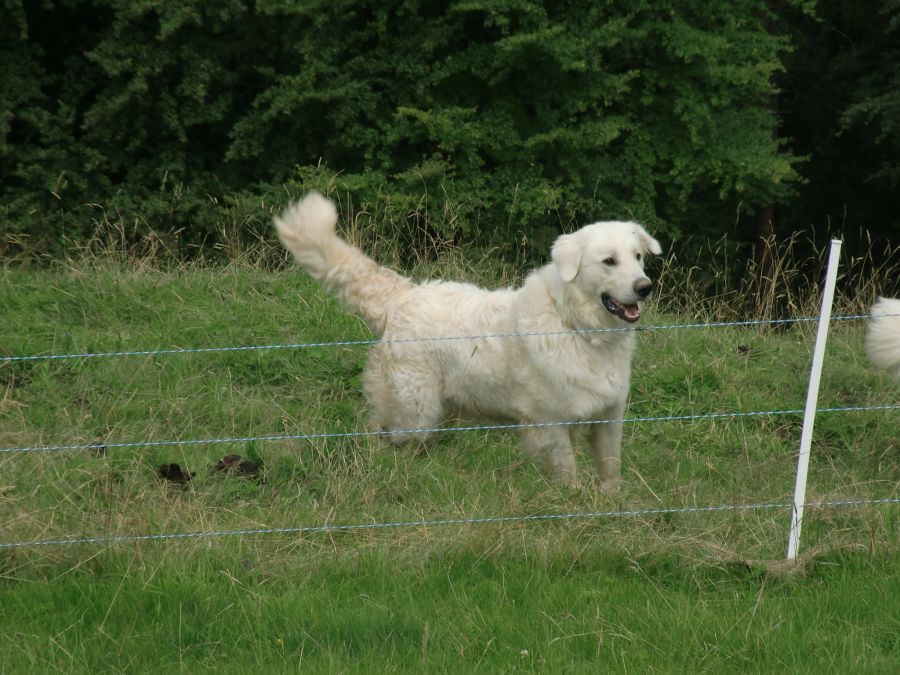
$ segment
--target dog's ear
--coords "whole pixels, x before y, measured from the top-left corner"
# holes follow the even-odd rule
[[[637,236],[644,250],[654,255],[659,255],[663,252],[660,243],[647,232],[642,226],[635,224]]]
[[[557,238],[551,249],[551,258],[558,270],[563,281],[568,282],[572,281],[577,275],[580,267],[584,251],[582,244],[573,234],[566,234]]]

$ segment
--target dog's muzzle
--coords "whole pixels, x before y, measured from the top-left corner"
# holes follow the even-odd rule
[[[636,303],[623,303],[609,295],[604,293],[601,297],[602,304],[608,311],[624,321],[630,323],[634,323],[639,320],[641,313],[640,306]],[[644,277],[635,282],[633,289],[634,293],[642,300],[646,299],[652,292],[653,284],[649,278]]]

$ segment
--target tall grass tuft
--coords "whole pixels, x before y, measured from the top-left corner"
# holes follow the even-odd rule
[[[803,233],[795,233],[783,241],[772,240],[768,247],[772,254],[765,273],[753,256],[738,256],[738,247],[726,239],[695,244],[689,240],[672,246],[659,267],[657,302],[664,311],[704,321],[723,321],[753,318],[767,320],[801,316],[815,316],[819,311],[820,295],[829,251],[827,246],[816,246],[812,239],[803,239]],[[843,257],[840,262],[834,309],[838,313],[863,313],[876,296],[900,294],[900,250],[882,241],[877,252],[874,245],[861,256]]]

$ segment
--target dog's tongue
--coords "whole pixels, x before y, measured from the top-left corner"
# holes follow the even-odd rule
[[[603,302],[608,311],[614,314],[626,322],[633,323],[639,319],[640,315],[640,307],[636,304],[624,304],[607,295],[603,297]]]
[[[625,319],[631,322],[638,320],[640,316],[640,310],[637,304],[625,305],[621,305],[623,316]]]

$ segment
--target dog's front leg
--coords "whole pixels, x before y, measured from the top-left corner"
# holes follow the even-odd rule
[[[528,457],[537,464],[540,469],[549,479],[573,485],[576,481],[576,466],[569,428],[565,427],[543,427],[523,430],[523,446]]]
[[[596,467],[598,471],[602,488],[609,489],[617,487],[621,481],[621,458],[622,422],[608,422],[591,425],[591,449]],[[610,406],[601,417],[607,420],[621,420],[624,414],[625,407],[624,402],[620,405]]]

